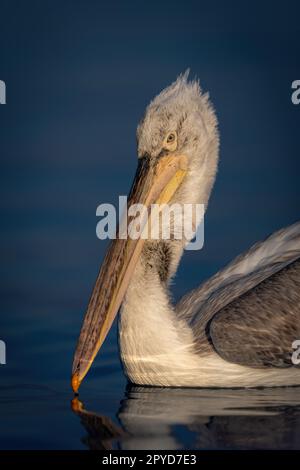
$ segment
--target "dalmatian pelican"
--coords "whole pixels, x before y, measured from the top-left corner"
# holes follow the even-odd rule
[[[230,387],[289,386],[300,385],[300,369],[292,360],[292,343],[300,337],[300,221],[281,230],[255,245],[197,288],[183,297],[176,306],[172,304],[169,291],[170,281],[174,275],[188,240],[172,236],[168,239],[118,238],[112,240],[96,281],[82,326],[74,358],[72,374],[72,388],[77,393],[120,308],[119,325],[119,348],[124,371],[130,382],[139,385],[179,387]],[[218,162],[219,140],[216,115],[207,94],[203,93],[197,80],[189,80],[186,72],[152,100],[137,128],[138,166],[127,204],[142,203],[150,213],[152,204],[203,204],[206,209],[216,175]],[[176,231],[176,216],[171,227]]]

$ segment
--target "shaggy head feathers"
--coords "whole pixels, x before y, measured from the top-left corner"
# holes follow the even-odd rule
[[[169,132],[176,131],[178,136],[178,147],[177,152],[181,153],[191,154],[197,150],[201,150],[201,144],[206,143],[212,139],[218,139],[217,126],[217,120],[213,109],[210,103],[208,94],[203,94],[198,80],[188,81],[188,69],[185,73],[180,75],[175,82],[166,88],[152,100],[146,109],[145,114],[137,129],[138,156],[143,157],[146,153],[152,157],[156,157],[161,152],[164,139]]]

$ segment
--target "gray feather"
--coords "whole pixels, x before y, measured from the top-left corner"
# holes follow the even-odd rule
[[[293,365],[291,358],[293,352],[292,345],[293,341],[300,338],[300,259],[294,262],[265,280],[248,292],[240,297],[218,312],[213,318],[209,327],[209,333],[215,349],[227,361],[253,367],[264,367],[268,366],[279,367],[289,367]]]
[[[184,319],[189,323],[193,330],[195,341],[195,347],[199,354],[206,354],[211,348],[211,340],[208,330],[209,323],[216,314],[235,301],[253,290],[257,286],[296,261],[300,256],[300,222],[276,232],[263,241],[256,244],[246,252],[238,257],[230,264],[199,287],[182,298],[176,306],[176,311],[179,318]],[[288,305],[289,299],[283,296],[279,300],[282,310]],[[290,281],[286,275],[282,275],[281,279],[283,291]],[[272,296],[272,281],[264,284],[270,297]],[[248,296],[246,303],[251,301],[255,297]],[[243,309],[238,311],[243,316]],[[232,327],[228,323],[227,328]]]

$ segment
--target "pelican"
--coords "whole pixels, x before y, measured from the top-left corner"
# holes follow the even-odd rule
[[[189,240],[172,236],[168,239],[118,238],[111,242],[96,281],[83,323],[74,357],[72,376],[72,388],[77,393],[120,308],[119,325],[119,348],[124,371],[131,384],[170,387],[218,387],[222,388],[291,386],[300,385],[300,368],[292,361],[293,343],[300,338],[300,221],[273,234],[263,241],[255,245],[197,288],[183,297],[176,305],[171,304],[170,282],[175,273],[184,249]],[[152,100],[137,128],[138,167],[128,199],[128,205],[141,202],[151,212],[152,204],[203,204],[206,209],[216,175],[219,151],[219,137],[216,116],[208,95],[202,92],[198,80],[189,80],[186,72]],[[172,229],[176,231],[176,217]]]

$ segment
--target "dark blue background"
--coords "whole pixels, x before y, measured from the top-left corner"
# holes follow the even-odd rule
[[[0,433],[0,447],[77,447],[78,424],[68,410],[70,372],[73,353],[82,318],[106,245],[95,238],[96,208],[102,202],[117,202],[118,195],[127,193],[136,167],[135,131],[137,123],[150,99],[188,67],[199,77],[203,89],[209,91],[219,119],[221,139],[221,157],[218,177],[205,222],[205,248],[199,252],[188,252],[180,267],[174,288],[175,299],[199,283],[256,241],[273,231],[300,218],[299,149],[300,107],[291,103],[291,82],[300,78],[300,2],[262,2],[166,1],[162,2],[38,1],[6,1],[0,0],[0,77],[7,85],[7,104],[0,107],[0,227],[1,231],[0,298],[1,305],[0,336],[7,344],[7,365],[0,367],[0,390],[6,425]],[[113,416],[125,385],[118,359],[115,329],[105,344],[81,391],[87,395],[103,393],[102,411]],[[59,433],[49,431],[53,423],[59,421]]]

